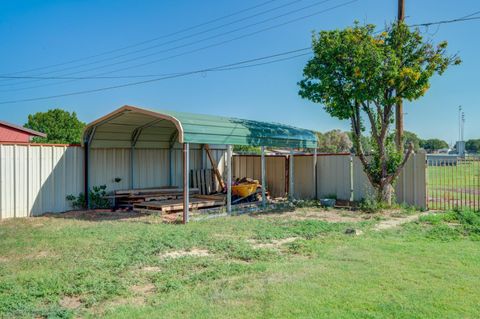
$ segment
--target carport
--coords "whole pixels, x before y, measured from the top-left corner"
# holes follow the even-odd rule
[[[265,147],[270,147],[290,149],[291,156],[289,181],[290,185],[290,197],[293,197],[293,155],[295,149],[312,149],[316,155],[317,141],[316,135],[313,131],[280,124],[216,116],[169,111],[158,111],[130,106],[124,106],[112,112],[87,125],[84,131],[83,140],[85,151],[85,195],[89,192],[91,186],[89,182],[90,152],[91,148],[130,148],[130,175],[134,174],[133,165],[135,158],[135,149],[139,148],[164,149],[172,150],[176,143],[181,144],[183,149],[183,223],[189,222],[189,156],[191,144],[208,145],[226,145],[227,153],[226,159],[227,179],[227,212],[231,214],[232,208],[231,195],[232,175],[232,145],[261,146],[261,165],[262,205],[266,205]],[[169,180],[171,185],[173,157],[169,155]],[[314,160],[313,174],[316,174],[315,165],[316,160]]]

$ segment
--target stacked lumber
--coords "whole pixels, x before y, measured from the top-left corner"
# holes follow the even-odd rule
[[[115,191],[114,196],[107,196],[115,201],[115,208],[131,208],[134,204],[138,203],[154,201],[172,200],[180,198],[183,196],[183,188],[173,187],[163,187],[159,188],[154,188],[132,189],[119,190]],[[192,188],[188,190],[191,195],[199,194],[199,188]]]
[[[211,194],[215,192],[215,187],[213,170],[209,169],[197,169],[190,171],[190,185],[194,188],[198,188],[201,195],[207,195]]]
[[[133,204],[133,209],[140,212],[144,213],[153,212],[165,212],[167,213],[179,211],[183,211],[183,199],[179,198],[181,199],[177,199],[154,201],[146,201],[141,203],[137,203]],[[195,210],[207,208],[217,207],[225,205],[225,195],[222,194],[218,195],[195,195],[190,198],[189,203],[189,210]]]

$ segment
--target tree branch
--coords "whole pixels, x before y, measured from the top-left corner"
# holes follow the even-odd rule
[[[393,182],[399,175],[403,169],[408,160],[413,153],[413,149],[414,149],[413,143],[410,142],[408,149],[401,164],[397,167],[397,169],[394,174],[391,175],[387,180],[387,181],[389,184]]]
[[[362,107],[363,109],[366,113],[368,117],[371,124],[372,135],[377,142],[379,142],[379,136],[377,126],[377,122],[373,113],[369,106],[362,102]]]
[[[373,187],[377,185],[377,184],[373,179],[369,171],[369,163],[364,153],[363,148],[361,144],[361,131],[360,118],[359,105],[357,101],[357,104],[352,111],[351,121],[352,125],[353,141],[355,146],[356,154],[362,163],[363,169]]]

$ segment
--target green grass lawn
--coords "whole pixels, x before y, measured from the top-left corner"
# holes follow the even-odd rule
[[[374,231],[375,217],[364,221],[351,213],[336,212],[339,218],[333,222],[320,221],[321,213],[302,210],[295,213],[221,218],[181,225],[162,224],[158,216],[108,221],[92,221],[58,218],[38,218],[0,221],[0,317],[95,318],[101,316],[109,318],[429,318],[477,318],[480,311],[480,274],[479,215],[475,213],[455,214],[423,217],[420,222],[409,223],[397,228],[383,231]],[[364,233],[358,236],[344,234],[347,228],[361,229]]]

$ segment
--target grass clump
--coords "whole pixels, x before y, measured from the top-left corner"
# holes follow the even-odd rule
[[[480,212],[469,209],[462,210],[460,209],[456,209],[444,213],[424,215],[425,216],[420,217],[419,222],[431,225],[427,233],[427,237],[444,240],[453,240],[465,237],[474,240],[480,240]]]
[[[359,209],[364,212],[370,214],[376,214],[381,212],[386,209],[391,208],[387,203],[380,201],[375,198],[371,196],[368,196],[362,200],[359,204]]]

